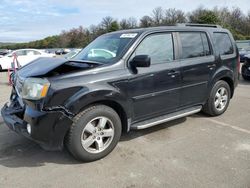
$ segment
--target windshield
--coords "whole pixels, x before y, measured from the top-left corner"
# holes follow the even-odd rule
[[[85,48],[76,56],[72,59],[78,60],[95,61],[100,62],[105,64],[109,63],[112,63],[118,60],[122,57],[121,56],[123,52],[137,36],[137,33],[128,33],[124,34],[120,33],[116,33],[112,34],[104,35],[100,37],[99,37],[91,43]]]

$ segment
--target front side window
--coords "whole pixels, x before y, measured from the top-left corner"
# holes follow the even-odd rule
[[[205,33],[199,32],[180,32],[180,38],[182,46],[182,59],[200,57],[210,55],[211,55],[211,52],[209,46],[207,37]]]
[[[226,33],[221,33],[217,32],[213,34],[214,38],[214,42],[217,53],[218,51],[220,55],[226,55],[233,54],[234,52],[233,46],[230,38],[228,34]]]
[[[157,34],[151,35],[145,38],[139,45],[133,54],[132,58],[133,57],[137,55],[147,55],[151,57],[151,64],[163,63],[172,61],[174,58],[174,52],[173,47],[172,34],[170,33],[166,33],[164,34]]]

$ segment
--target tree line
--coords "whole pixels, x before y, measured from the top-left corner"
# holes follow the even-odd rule
[[[157,26],[172,25],[179,23],[184,23],[215,24],[221,25],[221,26],[230,30],[234,36],[235,40],[250,40],[250,10],[247,15],[242,12],[240,8],[236,8],[230,9],[226,7],[220,8],[216,7],[212,9],[208,9],[201,7],[196,9],[191,12],[186,13],[182,10],[173,8],[165,9],[161,7],[157,7],[152,11],[150,15],[146,15],[142,17],[138,20],[132,17],[119,20],[109,16],[103,18],[101,22],[97,25],[91,25],[88,29],[81,26],[77,28],[73,28],[68,31],[62,31],[59,35],[51,36],[47,37],[43,39],[25,43],[18,43],[1,47],[11,49],[30,48],[36,48],[40,49],[51,48],[83,48],[93,40],[99,36],[105,33],[120,30],[126,29],[141,28]]]

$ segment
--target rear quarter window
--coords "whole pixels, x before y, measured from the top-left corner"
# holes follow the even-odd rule
[[[229,55],[234,53],[234,49],[232,43],[232,42],[228,34],[227,33],[223,33],[217,32],[213,34],[213,38],[215,46],[216,51],[219,52],[220,55]]]

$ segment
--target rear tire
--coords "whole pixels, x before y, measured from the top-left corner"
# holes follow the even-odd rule
[[[208,99],[206,103],[203,107],[202,111],[207,114],[211,116],[218,116],[222,114],[227,110],[230,100],[231,96],[231,92],[230,87],[227,82],[226,82],[222,80],[216,82],[212,89],[212,90]]]
[[[111,108],[107,106],[103,105],[95,105],[88,108],[81,112],[73,119],[73,123],[67,136],[66,141],[66,145],[70,153],[77,159],[81,161],[88,162],[94,161],[102,158],[109,154],[113,150],[117,144],[119,140],[121,135],[122,129],[121,121],[119,115]]]

